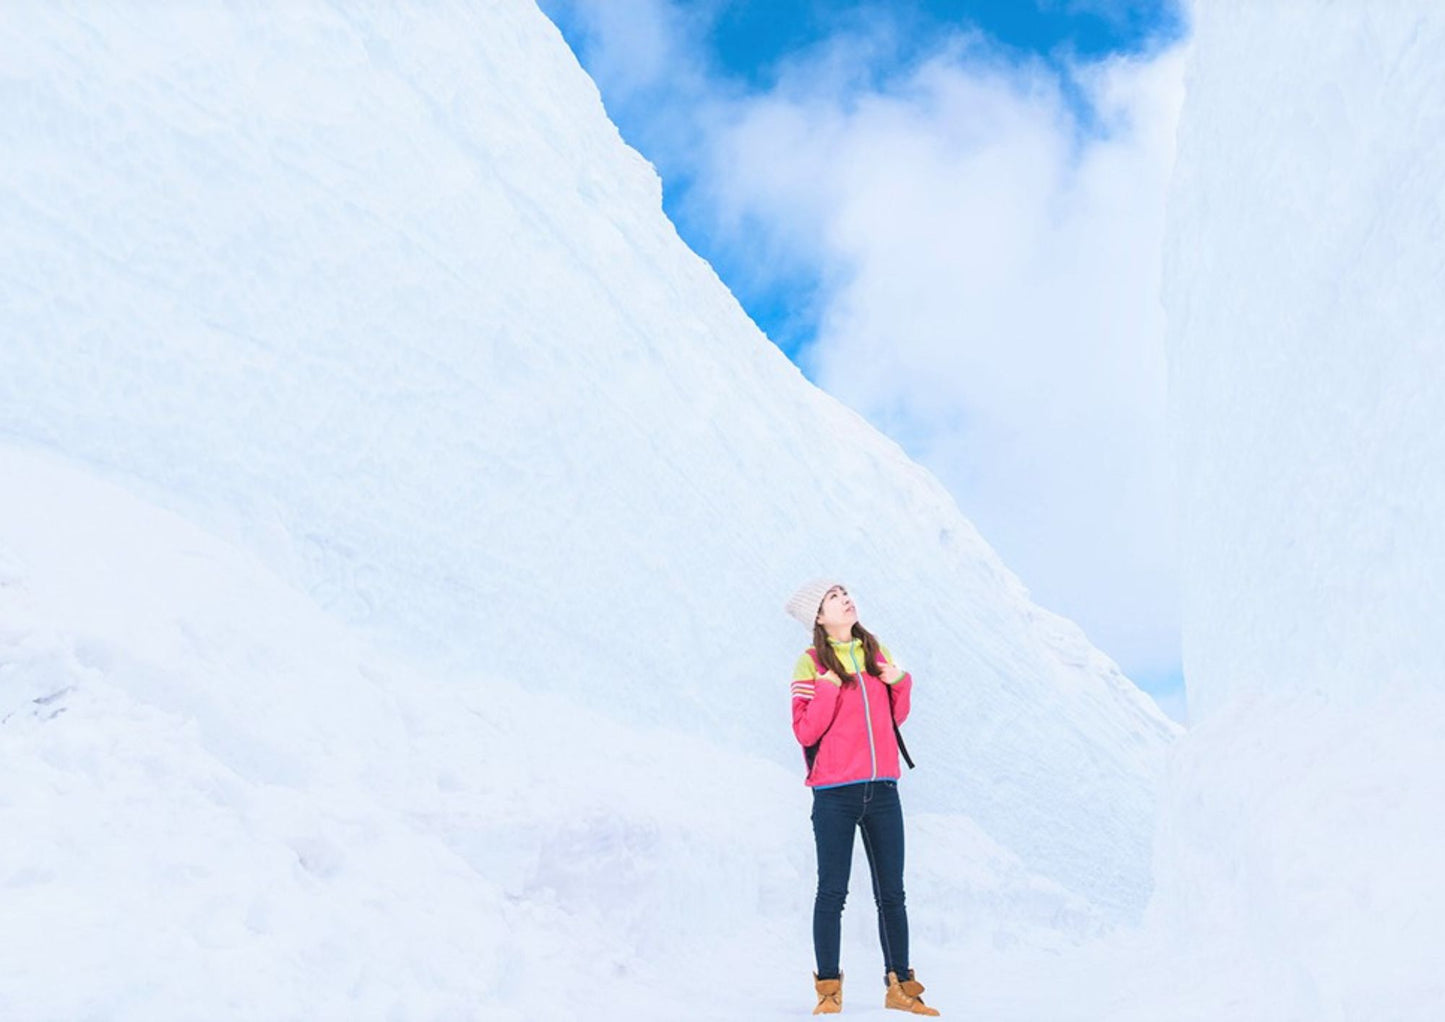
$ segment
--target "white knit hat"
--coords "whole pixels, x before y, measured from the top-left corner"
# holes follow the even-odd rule
[[[784,607],[786,613],[800,622],[810,629],[814,627],[822,600],[831,589],[843,584],[835,580],[826,578],[817,578],[805,582],[789,599]]]

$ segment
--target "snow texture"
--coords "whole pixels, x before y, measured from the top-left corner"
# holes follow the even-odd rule
[[[0,502],[0,875],[7,911],[0,932],[0,1019],[487,1019],[792,1017],[808,995],[813,864],[807,797],[795,770],[687,733],[614,722],[557,694],[535,692],[501,675],[430,676],[390,660],[248,553],[53,457],[0,445],[0,474],[26,498]],[[980,992],[979,955],[1067,948],[1100,931],[1099,909],[1028,868],[960,815],[909,811],[913,938],[938,975],[929,985],[946,997],[952,975]],[[845,920],[845,956],[861,978],[879,952],[864,881]],[[695,990],[720,990],[711,1006],[694,1006]]]
[[[792,368],[664,219],[654,172],[623,143],[557,32],[529,2],[476,4],[9,4],[0,25],[0,765],[0,1017],[146,1019],[678,1018],[792,1017],[807,989],[813,860],[800,755],[788,727],[789,671],[807,638],[780,608],[801,578],[836,573],[917,680],[908,740],[921,768],[908,778],[910,914],[935,998],[966,982],[974,996],[1143,911],[1159,770],[1177,730],[1072,624],[1036,606],[933,478]],[[878,953],[868,897],[856,883],[844,952],[861,977]],[[714,1009],[695,1002],[712,989],[730,991]]]
[[[1434,2],[1262,4],[1241,1],[1199,4],[1172,192],[1166,282],[1171,378],[1183,506],[1185,668],[1193,728],[1172,754],[1157,848],[1158,892],[1149,917],[1159,941],[1175,947],[1174,960],[1161,968],[1172,1020],[1421,1020],[1440,1017],[1445,994],[1436,959],[1445,942],[1445,891],[1437,875],[1445,854],[1445,686],[1442,682],[1445,542],[1445,334],[1445,10]]]
[[[11,5],[1,26],[0,303],[0,436],[69,456],[241,548],[392,656],[450,678],[498,677],[579,703],[625,726],[674,728],[797,771],[801,759],[787,727],[787,676],[806,638],[779,610],[792,585],[815,573],[838,574],[856,590],[865,618],[920,680],[910,746],[925,767],[909,782],[920,811],[966,815],[1037,874],[1076,893],[1107,919],[1136,916],[1147,899],[1157,764],[1176,730],[1074,625],[1036,607],[934,479],[852,413],[811,387],[751,323],[707,265],[687,250],[661,212],[657,177],[608,122],[596,92],[549,21],[524,0],[395,6],[380,4]]]
[[[1445,507],[1445,442],[1439,389],[1445,378],[1445,244],[1445,65],[1438,59],[1445,36],[1439,4],[1258,5],[1240,2],[1201,5],[1170,206],[1171,237],[1166,292],[1170,329],[1171,384],[1183,490],[1190,718],[1205,718],[1237,693],[1289,690],[1355,696],[1445,686],[1436,666],[1445,660],[1445,631],[1419,626],[1445,606],[1445,531],[1437,527]]]
[[[1196,728],[1184,739],[1072,625],[1036,607],[935,481],[787,364],[661,216],[656,175],[622,143],[555,30],[523,0],[399,10],[380,4],[9,5],[0,26],[0,886],[0,1019],[776,1019],[806,1011],[812,854],[799,756],[786,726],[787,672],[804,639],[779,608],[799,578],[837,573],[918,680],[909,741],[923,766],[905,780],[914,958],[936,1004],[1000,1022],[1389,1022],[1439,1017],[1445,844],[1445,686],[1441,685],[1445,343],[1445,16],[1435,4],[1201,4],[1176,163],[1166,275],[1174,420],[1183,494],[1185,659]],[[871,905],[856,883],[844,947],[849,1014],[881,1016]],[[1143,928],[1120,929],[1147,900],[1158,768],[1167,763]]]

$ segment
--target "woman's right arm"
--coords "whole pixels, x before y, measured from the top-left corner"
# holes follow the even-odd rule
[[[807,747],[816,743],[831,724],[841,688],[841,681],[833,671],[827,671],[820,675],[811,655],[803,653],[795,668],[792,685],[792,709],[794,734],[802,746]]]

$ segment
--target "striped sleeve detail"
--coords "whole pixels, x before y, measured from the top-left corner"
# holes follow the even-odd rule
[[[794,669],[791,689],[792,697],[811,701],[814,697],[817,679],[817,673],[812,656],[805,652],[798,660]]]

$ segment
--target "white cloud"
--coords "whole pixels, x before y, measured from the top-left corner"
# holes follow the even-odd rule
[[[918,65],[878,76],[876,54],[894,52],[888,37],[840,36],[793,59],[768,94],[746,93],[703,73],[700,27],[660,0],[621,6],[648,14],[643,28],[593,23],[599,46],[621,55],[635,32],[646,42],[646,60],[589,61],[606,94],[657,104],[662,83],[672,110],[650,112],[648,148],[665,173],[689,178],[687,214],[756,275],[819,279],[817,340],[802,356],[811,377],[885,430],[934,471],[1042,603],[1079,621],[1101,647],[1139,675],[1166,672],[1178,662],[1178,610],[1173,501],[1166,430],[1162,311],[1157,298],[1165,194],[1183,85],[1181,53],[1075,67],[1069,96],[1055,68],[1008,62],[977,36],[955,36]],[[1087,132],[1077,123],[1079,93],[1098,115]],[[573,0],[573,11],[613,9],[612,0]]]
[[[1140,65],[1121,63],[1097,70],[1086,87],[1119,128],[1109,139],[1077,141],[1067,103],[1038,72],[999,74],[940,59],[919,70],[895,95],[869,96],[845,112],[818,96],[796,101],[787,131],[754,131],[729,164],[758,167],[769,180],[751,190],[751,201],[768,204],[757,220],[793,218],[817,239],[817,256],[833,269],[818,340],[804,358],[816,380],[904,443],[948,484],[964,508],[1043,602],[1080,621],[1101,645],[1136,671],[1158,670],[1177,657],[1177,595],[1158,261],[1180,75],[1175,55]],[[733,200],[749,182],[736,171],[717,193]]]

